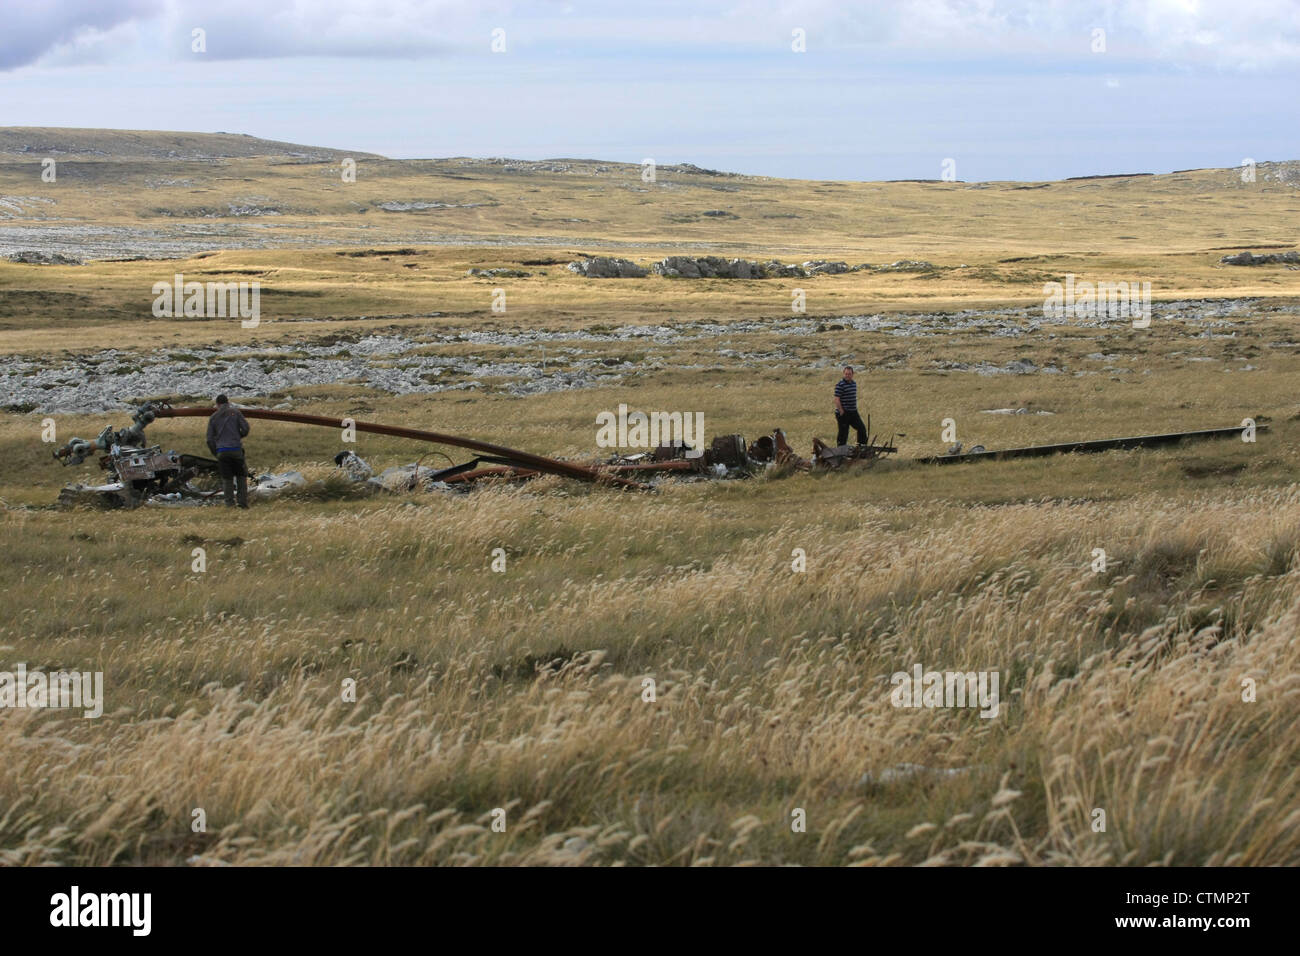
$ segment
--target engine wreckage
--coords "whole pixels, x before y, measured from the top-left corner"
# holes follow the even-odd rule
[[[368,463],[351,450],[340,451],[334,460],[341,476],[375,491],[466,490],[481,481],[525,481],[547,474],[624,489],[651,490],[654,478],[721,479],[749,477],[769,468],[811,472],[866,467],[898,451],[894,434],[886,440],[871,434],[869,417],[867,443],[835,446],[814,437],[811,458],[802,458],[794,451],[780,427],[750,443],[739,434],[716,436],[706,448],[695,449],[683,444],[662,445],[648,452],[582,463],[551,458],[460,436],[399,426],[252,407],[239,408],[246,418],[303,424],[399,437],[467,450],[474,455],[467,461],[438,469],[418,462],[388,469],[376,476]],[[145,441],[145,428],[159,418],[208,417],[216,410],[210,407],[173,407],[165,403],[149,403],[136,410],[131,424],[119,430],[107,426],[93,441],[74,437],[53,454],[64,465],[76,465],[95,455],[109,479],[98,485],[70,484],[60,494],[60,503],[132,508],[144,504],[195,504],[220,498],[217,460],[176,452]],[[979,445],[963,453],[959,444],[943,455],[915,459],[918,464],[943,464],[1047,455],[1062,452],[1088,452],[1164,446],[1188,439],[1239,437],[1241,428],[1222,428],[988,451]],[[308,485],[301,473],[257,474],[250,470],[249,497],[263,498]]]

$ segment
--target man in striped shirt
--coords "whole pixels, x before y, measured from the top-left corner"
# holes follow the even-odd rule
[[[857,408],[857,387],[852,366],[844,366],[843,377],[834,388],[834,402],[837,427],[837,446],[846,444],[850,425],[856,430],[857,444],[864,445],[868,441],[867,431]]]

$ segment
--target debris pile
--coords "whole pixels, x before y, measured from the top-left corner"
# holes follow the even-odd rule
[[[750,443],[741,434],[718,435],[703,449],[680,442],[661,445],[649,452],[616,455],[604,460],[583,463],[554,459],[463,437],[410,428],[258,408],[241,408],[245,417],[341,428],[407,438],[471,450],[473,458],[438,469],[419,461],[386,469],[376,477],[372,466],[350,449],[339,452],[333,460],[346,480],[374,491],[465,490],[482,480],[526,481],[544,474],[568,477],[591,483],[637,490],[651,490],[654,480],[672,477],[689,480],[746,478],[773,469],[812,472],[871,466],[882,457],[898,453],[894,434],[887,441],[871,433],[869,416],[865,444],[833,445],[814,437],[811,458],[803,458],[794,451],[780,427]],[[130,426],[117,430],[107,426],[94,440],[73,438],[53,454],[63,465],[80,464],[95,453],[111,480],[99,485],[72,484],[63,489],[60,504],[94,503],[103,506],[132,508],[142,504],[194,504],[214,500],[221,492],[192,484],[217,475],[220,466],[212,459],[169,451],[144,442],[144,428],[159,417],[208,417],[214,409],[200,407],[174,408],[164,403],[149,403],[136,411]],[[977,445],[965,451],[957,442],[945,454],[914,459],[917,464],[936,464],[1168,446],[1184,441],[1251,436],[1269,428],[1262,420],[1246,419],[1241,426],[992,450]],[[308,485],[301,473],[259,474],[250,481],[250,495],[263,498]]]
[[[402,427],[347,420],[354,430],[410,438],[472,450],[476,454],[468,461],[438,469],[418,462],[388,468],[376,476],[371,465],[351,450],[340,451],[333,461],[345,479],[377,491],[398,492],[465,489],[484,479],[522,481],[549,474],[637,490],[653,487],[635,479],[673,476],[698,479],[744,478],[778,466],[797,470],[834,469],[856,464],[869,466],[884,455],[896,453],[893,441],[882,444],[870,438],[865,445],[834,447],[814,438],[812,459],[798,457],[779,428],[750,445],[738,434],[715,437],[707,448],[697,449],[683,443],[661,445],[648,453],[621,455],[585,464],[553,459],[462,437]],[[162,450],[161,446],[144,444],[144,428],[160,417],[208,417],[212,408],[173,408],[163,403],[150,403],[136,411],[131,425],[119,430],[107,426],[94,441],[74,437],[53,454],[64,465],[77,465],[99,452],[99,464],[113,479],[100,485],[72,484],[63,489],[60,504],[94,503],[102,506],[132,508],[141,504],[198,503],[219,497],[220,491],[191,484],[220,472],[216,460]],[[250,495],[263,498],[308,485],[306,479],[296,470],[279,474],[256,475],[250,483]],[[269,409],[242,408],[245,417],[344,428],[345,420]]]
[[[144,504],[173,506],[203,504],[221,499],[222,493],[217,484],[218,464],[215,460],[170,451],[164,452],[157,444],[144,449],[115,447],[100,459],[100,465],[111,479],[99,485],[71,484],[62,489],[58,502],[62,506],[88,505],[110,509],[132,509]],[[295,470],[278,474],[260,474],[249,478],[249,496],[266,500],[288,490],[306,487],[306,478]]]

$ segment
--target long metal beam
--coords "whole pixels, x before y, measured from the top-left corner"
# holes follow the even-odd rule
[[[1242,435],[1243,427],[1234,427],[1193,431],[1054,444],[950,455],[931,456],[914,459],[919,464],[949,464],[963,462],[1046,456],[1059,453],[1078,452],[1087,453],[1126,449],[1156,447],[1175,444],[1183,440],[1193,440],[1234,437]],[[1268,425],[1256,425],[1256,432],[1267,431]]]
[[[639,490],[649,490],[649,486],[582,465],[566,462],[468,438],[418,429],[347,419],[356,431],[380,434],[459,447],[509,459],[536,471],[559,475],[593,483],[608,484]],[[259,408],[239,407],[239,411],[247,418],[279,421],[343,429],[345,425],[345,419]],[[155,411],[158,418],[207,417],[215,412],[215,407],[172,407],[164,404],[156,406]]]

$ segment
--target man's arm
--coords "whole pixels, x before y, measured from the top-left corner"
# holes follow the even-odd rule
[[[237,425],[240,436],[245,437],[249,434],[250,428],[242,413],[236,412],[237,418]]]
[[[833,394],[834,396],[834,401],[835,411],[837,415],[842,415],[844,411],[839,392],[838,384]]]
[[[206,442],[207,446],[215,458],[217,452],[215,442],[215,419],[210,416],[207,428],[206,437]]]

